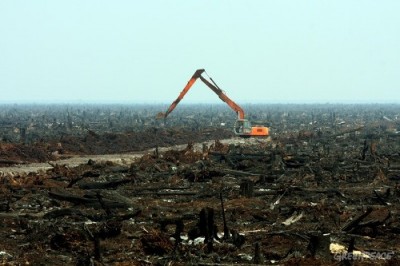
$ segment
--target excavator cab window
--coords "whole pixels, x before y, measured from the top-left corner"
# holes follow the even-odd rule
[[[234,130],[235,134],[239,135],[246,134],[250,134],[251,132],[251,125],[250,121],[244,119],[240,119],[235,122]]]

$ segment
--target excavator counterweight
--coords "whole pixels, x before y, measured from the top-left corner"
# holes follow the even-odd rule
[[[205,84],[213,91],[217,94],[220,99],[226,103],[236,112],[238,117],[235,123],[234,128],[234,132],[237,136],[244,137],[264,137],[269,135],[269,128],[262,126],[252,126],[250,121],[245,119],[245,115],[243,109],[228,97],[217,85],[210,77],[211,82],[201,75],[206,71],[203,69],[197,69],[190,79],[175,101],[174,100],[165,113],[158,113],[157,116],[158,119],[165,118],[171,113],[193,85],[198,78]]]

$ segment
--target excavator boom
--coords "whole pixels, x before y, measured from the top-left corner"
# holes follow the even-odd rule
[[[201,75],[205,70],[203,69],[197,69],[190,79],[187,84],[181,92],[175,101],[173,102],[165,113],[159,113],[157,116],[157,118],[165,118],[171,113],[193,85],[195,82]]]

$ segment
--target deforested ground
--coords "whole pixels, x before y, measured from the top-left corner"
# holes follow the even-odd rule
[[[398,265],[400,261],[400,200],[400,105],[244,105],[248,119],[255,123],[269,126],[271,134],[268,138],[240,139],[231,134],[236,115],[225,105],[180,105],[167,120],[157,120],[154,116],[166,106],[129,105],[5,105],[0,107],[0,222],[0,263],[14,265],[239,265]],[[31,163],[48,165],[32,172]],[[85,158],[76,165],[65,159]]]

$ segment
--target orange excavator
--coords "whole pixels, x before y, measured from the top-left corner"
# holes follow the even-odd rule
[[[228,97],[217,85],[211,77],[208,78],[212,81],[210,82],[201,75],[206,71],[203,69],[199,69],[195,71],[195,72],[175,101],[173,102],[165,113],[159,113],[157,116],[158,119],[165,118],[174,110],[177,105],[183,98],[199,77],[203,83],[204,83],[213,91],[218,95],[220,99],[226,103],[237,113],[238,117],[235,123],[234,128],[234,133],[238,136],[246,138],[247,137],[265,137],[269,135],[269,128],[262,126],[252,126],[250,121],[245,119],[245,115],[243,109]]]

